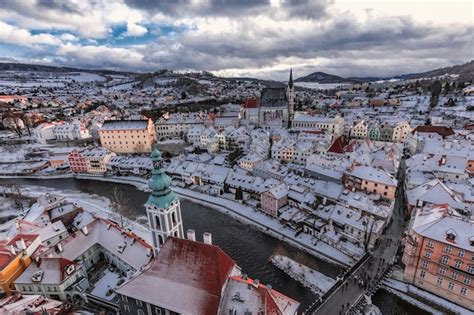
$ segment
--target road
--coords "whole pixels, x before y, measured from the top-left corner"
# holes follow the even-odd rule
[[[405,170],[405,164],[403,159],[399,170],[397,193],[392,217],[392,221],[387,227],[378,243],[375,247],[371,255],[361,262],[359,266],[350,270],[338,284],[334,291],[321,302],[319,306],[315,305],[307,310],[306,314],[330,315],[335,314],[346,314],[350,313],[350,309],[358,300],[363,294],[377,284],[377,279],[381,276],[383,272],[395,258],[398,248],[398,244],[405,227],[405,213],[403,185]],[[365,281],[364,285],[358,284],[360,279]]]

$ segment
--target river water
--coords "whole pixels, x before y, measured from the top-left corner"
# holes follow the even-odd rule
[[[187,200],[181,199],[181,208],[185,232],[188,228],[195,229],[197,241],[202,241],[202,233],[207,232],[212,233],[213,243],[219,246],[236,261],[243,271],[252,278],[257,279],[266,284],[271,284],[273,288],[301,302],[300,312],[305,309],[315,300],[315,295],[268,262],[268,258],[276,251],[284,253],[288,256],[294,258],[331,277],[335,278],[341,271],[340,267],[334,265],[298,251],[284,242],[267,235],[253,227],[240,222],[218,211],[200,205]],[[69,179],[0,179],[0,185],[10,183],[22,185],[35,185],[63,189],[70,189],[112,198],[113,194],[112,187],[117,187],[128,199],[134,217],[146,216],[144,207],[148,194],[139,190],[132,186],[98,181]],[[381,289],[374,297],[374,303],[380,307],[385,315],[406,314],[428,314]]]

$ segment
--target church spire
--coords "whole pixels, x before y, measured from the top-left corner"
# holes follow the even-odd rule
[[[152,152],[151,157],[153,164],[154,169],[152,171],[152,175],[148,183],[148,185],[152,192],[148,199],[147,204],[153,205],[159,208],[168,208],[177,197],[170,189],[171,179],[166,173],[162,165],[162,159],[161,154],[159,150],[155,148]]]
[[[152,191],[145,205],[147,213],[149,228],[152,235],[153,246],[156,254],[169,236],[183,238],[184,234],[179,200],[175,193],[170,189],[171,179],[166,173],[163,164],[161,153],[155,148],[152,152],[151,157],[153,164],[152,176],[147,184]]]
[[[290,74],[289,79],[288,86],[291,90],[293,87],[293,79],[292,72],[292,68],[290,68]]]

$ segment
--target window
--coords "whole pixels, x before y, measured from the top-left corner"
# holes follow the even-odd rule
[[[453,280],[457,280],[458,276],[458,272],[454,271],[453,271],[451,275],[451,277]]]
[[[454,266],[455,268],[460,269],[462,264],[462,261],[458,260],[456,260]]]
[[[450,282],[449,283],[448,288],[449,290],[453,290],[454,288],[454,283]]]
[[[469,273],[474,274],[474,265],[469,265],[467,271]]]
[[[467,276],[465,276],[463,282],[464,284],[469,285],[470,285],[471,281],[471,278]]]
[[[426,273],[424,272],[426,271],[421,271],[420,273],[420,277],[423,278],[425,278]]]
[[[121,297],[122,301],[127,302],[128,302],[128,300],[127,296],[122,295]]]
[[[439,286],[443,285],[442,284],[443,279],[440,277],[438,277],[437,280],[437,285]]]
[[[157,315],[161,315],[162,313],[161,308],[157,308],[159,307],[155,308],[155,312]]]
[[[136,301],[136,305],[138,306],[142,306],[142,301],[137,299]]]
[[[445,252],[447,253],[451,253],[452,249],[452,246],[451,245],[447,245],[445,248]]]
[[[124,311],[129,313],[130,311],[130,309],[128,305],[124,305]]]
[[[433,247],[434,243],[433,240],[429,239],[431,240],[428,240],[428,242],[427,246],[429,247]]]
[[[467,289],[464,287],[462,287],[460,291],[461,296],[462,295],[466,295],[467,293]]]
[[[138,309],[137,312],[138,315],[144,315],[144,311],[140,309]]]
[[[449,262],[449,257],[447,256],[443,256],[441,262],[444,264],[448,264]]]
[[[431,258],[431,256],[432,252],[428,250],[426,250],[425,255],[425,257],[430,258]]]
[[[439,271],[439,272],[441,275],[445,275],[447,270],[446,268],[442,267],[441,267]]]
[[[428,269],[429,262],[425,260],[423,260],[422,263],[421,267],[425,269]]]
[[[464,250],[460,250],[458,253],[459,258],[460,257],[464,257],[465,253],[465,251]]]

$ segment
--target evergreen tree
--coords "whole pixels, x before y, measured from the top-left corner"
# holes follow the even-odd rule
[[[435,107],[437,105],[442,88],[441,84],[439,80],[435,80],[431,86],[430,88],[431,92],[431,96],[430,105],[431,107]]]

